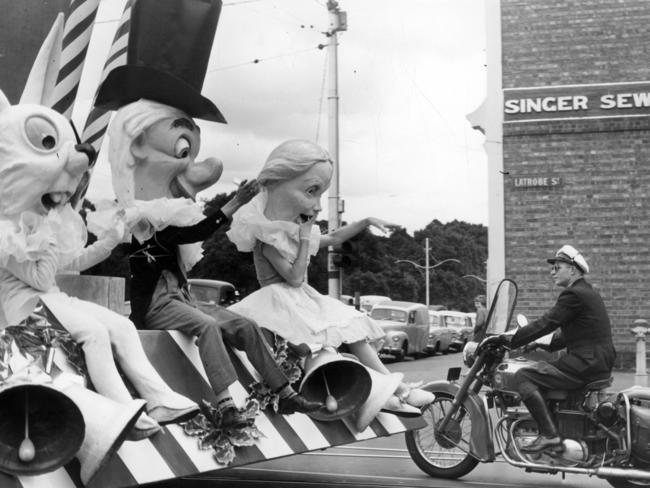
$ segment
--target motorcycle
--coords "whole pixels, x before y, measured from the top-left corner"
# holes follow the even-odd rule
[[[514,375],[519,368],[534,366],[535,362],[523,357],[509,358],[509,351],[502,335],[516,330],[517,324],[511,324],[517,296],[517,287],[513,280],[505,279],[499,284],[488,315],[486,336],[473,351],[468,346],[463,354],[469,370],[459,383],[461,368],[450,368],[446,381],[434,381],[421,387],[435,393],[435,401],[422,412],[428,423],[426,428],[407,432],[405,436],[409,454],[418,467],[432,477],[459,478],[471,472],[479,463],[494,462],[499,455],[509,464],[530,472],[556,474],[575,473],[603,478],[616,488],[650,487],[650,388],[634,387],[617,393],[610,391],[611,379],[594,382],[579,390],[551,390],[544,394],[562,437],[562,448],[534,453],[523,452],[521,448],[538,436],[537,426],[517,394]]]

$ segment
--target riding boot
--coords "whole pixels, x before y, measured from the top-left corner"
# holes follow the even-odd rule
[[[558,450],[556,449],[562,446],[561,438],[552,416],[548,409],[545,401],[539,390],[535,390],[526,398],[523,401],[531,415],[537,424],[539,432],[539,436],[531,443],[520,447],[521,451],[528,452],[539,452],[548,449]]]

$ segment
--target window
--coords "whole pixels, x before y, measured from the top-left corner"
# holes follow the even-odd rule
[[[402,322],[407,322],[407,314],[405,311],[386,308],[379,308],[375,307],[371,313],[371,318],[378,320],[392,320]]]

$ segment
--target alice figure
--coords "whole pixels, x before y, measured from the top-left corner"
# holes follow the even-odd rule
[[[383,230],[387,223],[377,218],[369,217],[322,235],[315,221],[321,209],[321,197],[330,185],[333,169],[328,153],[316,144],[303,140],[290,140],[281,144],[271,152],[257,179],[261,192],[235,213],[228,236],[241,252],[252,252],[257,276],[261,288],[229,308],[249,318],[294,344],[318,344],[337,348],[345,343],[362,364],[382,374],[390,374],[370,343],[384,336],[384,332],[370,317],[335,299],[321,294],[308,284],[306,279],[310,257],[316,254],[319,248],[339,245],[371,225]],[[401,402],[419,409],[435,400],[432,393],[401,383],[387,404],[387,408],[396,410]]]

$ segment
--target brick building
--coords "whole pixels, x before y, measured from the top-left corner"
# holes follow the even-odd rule
[[[593,270],[587,278],[600,291],[609,309],[619,354],[618,367],[634,365],[634,345],[630,327],[635,318],[650,319],[650,2],[643,0],[488,0],[488,96],[482,107],[468,118],[485,133],[489,165],[490,204],[488,282],[494,284],[502,276],[512,277],[519,285],[518,311],[534,319],[555,301],[560,289],[552,284],[545,259],[563,244],[570,243],[583,252]]]

